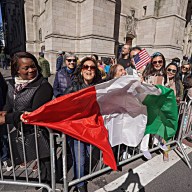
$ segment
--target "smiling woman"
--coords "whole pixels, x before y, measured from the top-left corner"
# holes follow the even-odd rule
[[[86,87],[100,83],[102,79],[101,77],[101,73],[99,69],[98,68],[97,63],[94,58],[89,57],[85,57],[81,62],[80,64],[74,73],[75,76],[74,79],[72,86],[67,89],[66,90],[64,94],[65,94],[77,91],[77,89],[79,90]]]
[[[88,87],[100,83],[102,79],[100,70],[98,68],[96,60],[90,57],[85,57],[81,62],[74,74],[75,76],[72,86],[68,87],[65,91],[64,94],[75,92]],[[78,145],[78,140],[69,137],[67,138],[70,148],[73,159],[74,173],[74,177],[77,179],[80,174],[80,178],[81,177],[85,175],[85,164],[87,157],[88,152],[89,154],[89,145],[83,142],[80,143],[80,152],[81,156],[79,161],[78,156],[78,149],[79,143]],[[77,184],[75,191],[82,191],[87,192],[87,187],[85,182],[80,182],[82,183]],[[80,171],[78,164],[80,160]]]
[[[151,57],[151,63],[148,64],[145,69],[142,75],[143,76],[143,80],[148,83],[151,84],[155,85],[159,84],[163,85],[164,84],[165,70],[166,63],[165,58],[163,54],[159,52],[155,52]]]
[[[6,99],[6,103],[2,111],[0,111],[0,124],[10,124],[14,125],[17,130],[21,130],[20,119],[20,115],[25,111],[29,111],[29,112],[33,111],[52,99],[53,93],[51,86],[46,79],[44,79],[41,73],[41,69],[38,64],[37,60],[33,54],[26,52],[19,52],[13,55],[11,62],[11,73],[14,78],[8,81],[8,91]],[[50,182],[50,157],[40,159],[40,166],[44,168],[41,173],[41,179]],[[27,125],[23,125],[23,131],[25,136],[29,135],[34,132],[33,126]],[[46,129],[41,128],[42,132],[46,132]],[[28,158],[27,154],[25,158]],[[31,146],[31,151],[33,149]]]
[[[169,63],[166,68],[166,69],[165,86],[173,89],[178,103],[183,99],[183,86],[179,76],[179,72],[177,64],[176,64],[172,62],[173,63]]]

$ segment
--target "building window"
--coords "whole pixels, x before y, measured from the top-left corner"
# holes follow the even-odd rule
[[[39,32],[39,41],[42,41],[42,29],[40,27]]]
[[[143,6],[143,16],[146,16],[147,10],[147,6]]]

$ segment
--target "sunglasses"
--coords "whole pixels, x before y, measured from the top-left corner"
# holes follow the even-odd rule
[[[95,70],[96,68],[96,66],[92,66],[84,65],[83,64],[82,69],[88,70],[90,67],[90,70]]]
[[[76,59],[67,59],[68,62],[73,62],[71,61],[76,62]]]
[[[153,61],[152,64],[154,65],[158,63],[161,64],[163,63],[163,60],[159,60],[157,61]]]
[[[186,69],[188,72],[189,68],[182,66],[182,69]]]
[[[178,70],[174,70],[170,68],[169,69],[168,67],[167,72],[171,72],[175,74],[177,71]]]

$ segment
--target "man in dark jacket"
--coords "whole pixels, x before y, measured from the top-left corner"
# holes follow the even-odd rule
[[[59,51],[58,54],[58,56],[56,62],[56,71],[59,71],[63,66],[63,53],[64,55],[63,51]]]
[[[124,68],[125,69],[129,67],[130,65],[130,57],[129,59],[130,49],[131,47],[129,45],[125,44],[122,48],[121,55],[121,57],[119,58],[117,63],[122,65]]]
[[[53,86],[54,96],[57,97],[61,96],[63,95],[66,88],[70,86],[71,86],[74,76],[73,74],[76,68],[77,62],[77,58],[75,54],[71,53],[66,53],[64,57],[64,62],[66,66],[62,67],[56,74]]]

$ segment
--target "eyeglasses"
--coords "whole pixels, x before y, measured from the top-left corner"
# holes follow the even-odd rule
[[[163,60],[159,60],[157,61],[153,61],[152,64],[155,65],[158,63],[161,64],[163,63]]]
[[[188,72],[189,68],[182,66],[182,69],[186,69]]]
[[[76,62],[76,59],[67,59],[68,62],[73,62],[71,61]]]
[[[167,72],[171,72],[175,74],[177,71],[178,70],[174,70],[170,68],[169,69],[168,67]]]
[[[83,64],[82,69],[88,70],[90,67],[90,70],[95,70],[96,68],[96,66],[92,66],[84,65]]]

